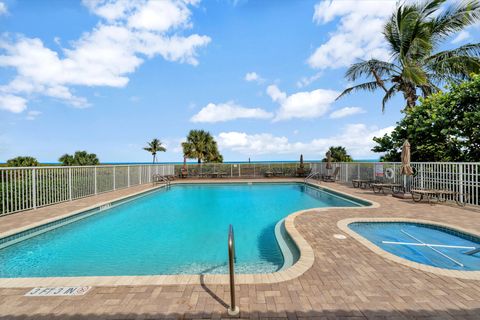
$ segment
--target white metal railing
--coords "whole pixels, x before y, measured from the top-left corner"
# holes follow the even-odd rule
[[[453,191],[460,195],[462,201],[472,205],[480,205],[480,163],[416,162],[411,164],[415,171],[415,176],[406,177],[400,174],[400,162],[362,162],[334,163],[329,171],[323,162],[306,162],[301,169],[298,162],[262,162],[260,163],[223,163],[187,164],[188,177],[210,177],[255,178],[270,176],[282,177],[307,176],[311,173],[330,174],[339,166],[338,182],[351,183],[353,179],[376,180],[397,183],[403,183],[408,191],[413,188],[438,189]],[[36,208],[141,184],[151,183],[153,174],[183,176],[183,164],[170,165],[162,164],[154,165],[112,165],[69,167],[58,166],[17,168],[9,167],[0,167],[0,215]],[[390,177],[386,177],[387,168],[394,173]]]
[[[340,167],[340,171],[338,181],[346,183],[351,183],[353,179],[372,180],[382,180],[386,182],[399,183],[404,184],[407,191],[418,188],[425,189],[434,189],[454,191],[459,195],[461,201],[471,205],[480,205],[480,162],[470,163],[438,162],[415,162],[411,163],[415,173],[414,176],[405,176],[400,174],[401,163],[397,162],[342,162],[342,163],[332,163],[333,168],[329,170],[326,169],[325,163],[316,163],[312,164],[312,172],[318,172],[321,174],[331,173],[336,167]],[[387,168],[394,172],[390,178],[386,176]]]
[[[112,165],[67,167],[63,166],[37,167],[24,167],[20,168],[10,167],[0,167],[0,194],[1,200],[0,215],[31,209],[62,202],[69,201],[101,193],[152,182],[152,174],[174,175],[174,165],[154,164],[150,165]]]
[[[198,177],[218,177],[243,178],[262,178],[267,176],[284,177],[304,177],[310,173],[314,162],[305,162],[303,168],[300,168],[299,162],[253,162],[251,163],[213,163],[191,164],[187,164],[186,176],[193,178]],[[175,167],[175,172],[177,176],[181,176],[184,165],[178,163]]]

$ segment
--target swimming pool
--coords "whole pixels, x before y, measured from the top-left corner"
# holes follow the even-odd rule
[[[469,271],[480,271],[480,252],[473,253],[476,248],[480,248],[480,238],[473,235],[468,234],[446,227],[426,223],[404,222],[355,222],[348,224],[348,227],[382,249],[390,253],[405,259],[422,264],[450,270]]]
[[[299,183],[244,183],[240,184],[178,184],[111,207],[84,218],[0,249],[0,277],[106,276],[137,275],[227,273],[227,250],[226,246],[228,227],[231,223],[235,230],[236,254],[236,272],[241,273],[266,273],[276,271],[284,267],[285,259],[275,234],[275,225],[288,215],[299,210],[321,207],[343,207],[364,206],[365,202]],[[298,256],[291,239],[283,239],[292,255],[294,263]]]

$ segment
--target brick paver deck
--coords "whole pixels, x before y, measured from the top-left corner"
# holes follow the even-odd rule
[[[238,285],[237,297],[241,312],[240,318],[284,318],[355,319],[480,319],[480,281],[459,279],[441,276],[408,267],[381,257],[351,237],[344,240],[334,239],[333,234],[342,233],[336,224],[339,220],[356,217],[402,217],[423,219],[446,223],[480,232],[479,211],[443,205],[416,204],[409,200],[402,200],[336,184],[327,184],[335,189],[376,201],[381,207],[364,210],[348,210],[332,209],[325,211],[311,210],[295,218],[295,226],[316,252],[314,266],[297,279],[274,284],[252,285]],[[135,286],[95,287],[84,296],[70,297],[23,297],[28,290],[24,288],[0,289],[0,319],[150,319],[171,318],[227,318],[226,305],[229,301],[228,285],[178,285],[174,286]],[[46,212],[54,212],[53,206],[35,211],[0,218],[0,228],[6,228],[3,221],[8,221],[8,225],[18,227],[14,220],[18,219],[19,224]],[[91,197],[82,201],[107,201]],[[106,194],[100,196],[109,197],[113,195]]]

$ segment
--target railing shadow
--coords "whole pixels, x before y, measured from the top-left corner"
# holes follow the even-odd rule
[[[230,306],[224,301],[207,286],[205,282],[205,275],[219,267],[227,266],[227,263],[223,263],[225,264],[220,264],[209,268],[202,271],[200,275],[200,284],[203,289],[207,293],[215,300],[224,307],[227,308]]]

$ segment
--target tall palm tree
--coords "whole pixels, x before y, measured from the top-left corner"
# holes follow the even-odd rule
[[[439,90],[438,86],[443,83],[452,81],[457,82],[469,78],[472,73],[478,73],[480,69],[480,43],[467,44],[452,50],[437,51],[440,45],[451,36],[468,26],[480,20],[480,1],[476,0],[459,1],[442,10],[442,6],[447,0],[429,0],[418,3],[406,3],[399,5],[384,27],[383,33],[388,44],[391,55],[391,61],[384,61],[373,59],[356,63],[350,66],[345,76],[349,81],[355,81],[361,78],[371,78],[371,81],[352,86],[343,91],[337,99],[354,91],[361,90],[373,91],[381,88],[385,94],[382,101],[382,112],[385,108],[385,104],[397,93],[401,91],[406,101],[406,109],[414,107],[420,94],[425,97]]]
[[[143,149],[151,153],[153,157],[153,165],[156,161],[156,156],[158,152],[164,152],[167,150],[166,149],[163,145],[162,147],[162,143],[159,139],[155,138],[150,142],[147,142],[147,147],[144,147]]]
[[[187,137],[187,141],[182,143],[183,152],[185,157],[191,159],[197,159],[198,163],[205,162],[222,162],[224,157],[219,153],[217,144],[213,137],[209,132],[202,130],[191,130]]]

